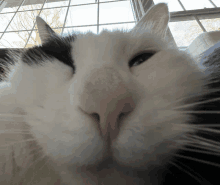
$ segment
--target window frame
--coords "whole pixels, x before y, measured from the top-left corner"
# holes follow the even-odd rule
[[[201,29],[202,29],[203,33],[206,32],[208,32],[203,25],[200,20],[205,19],[209,19],[220,18],[220,7],[219,9],[212,0],[208,0],[215,8],[198,9],[194,10],[186,10],[184,6],[181,2],[181,0],[177,0],[182,8],[184,10],[182,11],[170,12],[170,22],[178,22],[182,21],[195,20],[198,24]],[[144,12],[147,12],[150,8],[151,6],[155,4],[153,1],[154,0],[130,0],[132,5],[134,16],[137,21],[139,21],[144,14]],[[168,29],[169,35],[171,35],[173,37],[171,31],[170,33],[170,29]],[[188,47],[178,47],[183,50],[185,50],[183,49]]]

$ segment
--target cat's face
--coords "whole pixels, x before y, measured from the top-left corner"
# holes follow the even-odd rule
[[[59,164],[78,166],[96,165],[107,158],[111,158],[121,165],[129,167],[141,168],[149,164],[162,164],[164,160],[174,149],[177,144],[175,141],[179,139],[181,135],[190,130],[185,123],[191,118],[174,110],[177,100],[184,97],[201,91],[202,83],[198,83],[202,77],[200,71],[186,55],[173,48],[169,48],[164,38],[169,18],[168,10],[166,4],[159,4],[150,10],[136,26],[132,31],[126,32],[119,31],[111,32],[104,31],[97,36],[91,33],[75,35],[62,40],[38,17],[37,22],[43,45],[36,48],[31,48],[19,59],[17,68],[11,79],[14,100],[19,108],[32,119],[28,121],[31,132],[45,152]],[[54,40],[49,50],[48,44],[53,38]],[[38,57],[41,51],[45,57]],[[29,56],[35,56],[34,60]]]

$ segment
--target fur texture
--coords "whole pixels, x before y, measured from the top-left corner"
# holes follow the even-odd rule
[[[122,185],[139,184],[155,185],[176,183],[180,184],[190,182],[201,184],[212,184],[213,177],[208,170],[215,167],[207,158],[201,158],[205,151],[212,159],[214,151],[220,153],[213,139],[206,137],[210,133],[218,135],[218,130],[213,128],[208,130],[208,124],[214,124],[214,120],[205,114],[196,114],[206,108],[203,102],[212,98],[211,96],[205,96],[210,90],[215,91],[215,87],[211,86],[212,78],[204,75],[189,55],[169,45],[164,39],[169,19],[168,6],[162,3],[152,7],[132,31],[117,31],[112,32],[104,31],[98,35],[90,33],[84,34],[73,34],[63,37],[56,34],[41,18],[37,17],[37,23],[42,44],[19,53],[11,51],[7,61],[13,61],[9,67],[11,72],[8,78],[10,85],[6,87],[2,86],[0,94],[1,131],[0,138],[1,169],[0,176],[0,183],[6,185],[62,185],[99,184],[107,185],[118,184]],[[147,60],[129,67],[129,62],[137,56],[144,53],[154,53]],[[201,168],[207,173],[200,176],[196,173],[202,174]],[[209,164],[207,169],[203,161]]]

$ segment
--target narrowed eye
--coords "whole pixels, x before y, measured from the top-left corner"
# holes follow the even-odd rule
[[[155,52],[147,52],[140,54],[135,57],[129,61],[129,67],[131,67],[139,65],[147,60],[155,54]]]

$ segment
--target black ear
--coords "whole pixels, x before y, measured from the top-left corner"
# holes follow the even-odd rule
[[[41,17],[37,16],[36,19],[36,21],[38,29],[39,34],[42,44],[46,42],[47,40],[57,34],[52,30],[52,29]]]
[[[141,34],[145,32],[145,31],[154,33],[163,38],[164,38],[168,27],[169,17],[169,13],[167,4],[163,3],[160,3],[156,5],[150,8],[150,9],[142,18],[131,31],[132,33],[137,34]]]

